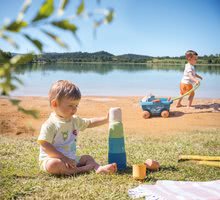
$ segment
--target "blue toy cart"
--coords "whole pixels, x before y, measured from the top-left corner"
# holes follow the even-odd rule
[[[174,101],[168,98],[155,98],[155,96],[151,96],[147,98],[143,98],[140,102],[140,106],[142,107],[143,113],[143,118],[145,118],[146,119],[151,117],[152,116],[160,116],[160,115],[165,118],[169,117],[169,114],[170,106],[173,102]]]

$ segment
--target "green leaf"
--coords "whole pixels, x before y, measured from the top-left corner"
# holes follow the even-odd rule
[[[3,82],[5,83],[0,83],[0,88],[2,88],[1,94],[2,93],[4,95],[9,95],[9,93],[17,88],[15,85],[10,82]]]
[[[63,14],[64,10],[69,2],[69,0],[60,0],[61,3],[60,4],[59,11],[58,9],[58,14],[61,15]]]
[[[23,34],[30,42],[34,44],[37,49],[42,52],[43,45],[42,44],[39,40],[33,39],[28,35],[27,34]]]
[[[56,43],[64,48],[68,49],[68,45],[62,41],[59,37],[47,31],[43,30],[40,30],[52,39],[55,41],[53,42],[57,42]]]
[[[77,30],[77,27],[73,24],[72,24],[67,20],[61,20],[63,21],[52,22],[53,25],[62,29],[72,31],[74,34]]]
[[[35,18],[32,20],[33,22],[47,18],[53,13],[54,9],[54,1],[52,0],[45,0],[45,1],[42,5]]]
[[[3,65],[2,67],[0,64],[0,80],[2,77],[2,79],[6,77],[8,72],[8,68]]]
[[[105,20],[107,23],[111,23],[113,19],[114,15],[114,10],[112,9],[110,9],[107,16],[106,16]]]
[[[21,100],[15,99],[10,99],[10,102],[14,105],[20,105],[18,104],[22,101]]]
[[[18,49],[19,47],[15,41],[13,39],[6,35],[2,35],[2,38],[10,44],[15,48]]]
[[[0,77],[4,77],[5,75],[5,70],[1,65],[0,67]]]
[[[12,76],[12,79],[17,81],[19,84],[23,85],[23,84],[22,80],[21,80],[15,76]]]
[[[21,21],[23,19],[25,11],[26,12],[27,11],[31,4],[31,0],[25,0],[22,7],[21,11],[19,13],[16,21]]]
[[[80,38],[76,35],[78,34],[74,34],[74,37],[78,44],[81,45],[82,44]]]
[[[33,54],[28,54],[24,55],[17,55],[11,58],[10,61],[11,64],[24,64],[29,62],[32,61],[33,58]]]
[[[100,21],[95,20],[94,23],[94,27],[95,29],[99,27],[103,22],[104,21],[98,20]]]
[[[19,32],[21,29],[22,28],[27,26],[28,25],[27,22],[23,21],[15,21],[10,24],[4,27],[4,29],[5,29],[12,32]]]
[[[81,0],[81,2],[77,9],[77,15],[79,15],[84,11],[85,7],[84,0]]]
[[[8,62],[12,56],[10,52],[5,52],[0,49],[0,62],[3,63],[8,63]]]
[[[32,110],[24,109],[23,107],[19,106],[18,107],[18,111],[20,111],[24,113],[25,114],[30,115],[36,119],[39,118],[39,112],[36,110]]]
[[[23,13],[25,13],[30,6],[31,4],[31,0],[25,0],[25,1],[22,8],[20,12]]]

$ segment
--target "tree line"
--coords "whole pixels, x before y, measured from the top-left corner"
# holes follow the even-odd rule
[[[101,63],[105,62],[110,63],[137,63],[158,64],[182,64],[186,63],[185,56],[175,57],[166,56],[158,57],[147,56],[134,54],[129,54],[119,55],[117,56],[110,53],[103,51],[99,52],[90,53],[86,52],[82,52],[60,53],[43,53],[34,55],[32,60],[30,61],[33,63],[71,63],[90,62]],[[198,64],[220,64],[220,54],[212,55],[213,54],[209,55],[200,56],[198,60]],[[6,57],[10,58],[17,54],[14,53],[1,51],[0,49],[0,62]]]

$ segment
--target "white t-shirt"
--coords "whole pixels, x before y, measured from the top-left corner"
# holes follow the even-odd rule
[[[185,68],[183,77],[181,81],[182,83],[189,84],[193,84],[194,82],[195,81],[191,80],[190,76],[190,72],[194,78],[196,74],[194,66],[189,63],[187,63],[186,65],[185,63]]]
[[[74,160],[76,159],[76,146],[77,136],[79,131],[83,131],[86,127],[87,128],[90,123],[89,119],[80,118],[80,117],[74,115],[69,121],[67,121],[61,118],[54,113],[51,113],[51,114],[47,121],[42,125],[40,133],[38,140],[42,140],[52,144],[56,149],[57,150],[65,155],[65,156]],[[49,157],[47,153],[43,151],[42,147],[40,147],[40,151],[39,160],[43,160]]]

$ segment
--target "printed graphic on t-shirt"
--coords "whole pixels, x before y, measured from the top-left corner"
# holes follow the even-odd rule
[[[62,132],[64,142],[68,137],[68,132],[66,131],[67,132]]]
[[[77,130],[73,130],[72,134],[76,136],[77,136],[78,132],[77,134]]]
[[[68,147],[70,146],[66,145],[62,147],[66,152],[68,152],[70,148]]]

